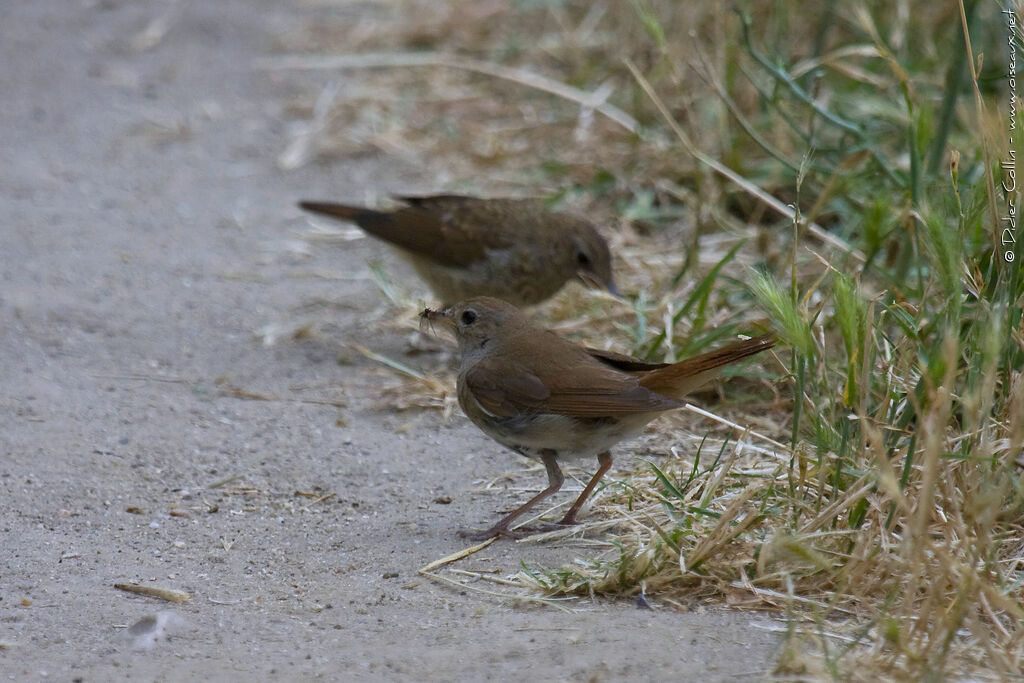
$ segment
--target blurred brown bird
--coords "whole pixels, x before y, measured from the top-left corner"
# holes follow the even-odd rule
[[[480,541],[497,535],[519,535],[508,528],[515,519],[562,487],[564,478],[558,462],[597,455],[600,467],[558,524],[575,524],[577,512],[612,464],[611,446],[636,435],[660,413],[683,406],[682,398],[714,378],[722,367],[771,348],[775,342],[772,334],[733,343],[723,348],[672,364],[651,364],[618,354],[581,347],[535,325],[527,316],[513,306],[492,298],[478,296],[441,311],[423,310],[423,320],[441,323],[455,333],[461,358],[457,386],[458,402],[468,417],[491,438],[514,451],[545,463],[549,486],[484,532],[462,534]]]
[[[588,286],[602,287],[616,294],[608,245],[588,221],[568,214],[550,211],[537,199],[484,199],[451,195],[425,197],[399,197],[407,205],[391,211],[380,211],[334,203],[302,201],[298,204],[304,210],[357,224],[361,229],[395,247],[407,259],[445,306],[476,296],[492,296],[520,305],[534,305],[556,294],[567,281],[579,276]]]

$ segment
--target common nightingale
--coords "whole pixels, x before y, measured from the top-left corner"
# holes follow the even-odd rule
[[[578,510],[613,463],[610,447],[641,432],[645,425],[664,412],[684,406],[683,397],[713,379],[724,366],[771,348],[775,342],[772,334],[749,339],[672,364],[651,364],[615,353],[584,348],[536,325],[516,307],[491,297],[475,297],[438,312],[428,309],[420,314],[427,321],[440,323],[455,333],[461,363],[456,386],[459,404],[471,421],[497,442],[524,456],[540,460],[546,467],[549,486],[484,532],[462,534],[478,541],[498,535],[520,535],[509,528],[511,523],[542,500],[558,491],[564,482],[559,462],[597,455],[599,468],[557,525],[575,524]]]
[[[532,199],[480,198],[451,195],[399,198],[406,206],[390,211],[381,211],[334,203],[302,201],[298,204],[304,210],[357,224],[363,230],[395,247],[410,263],[439,299],[447,306],[474,296],[494,296],[521,306],[539,303],[557,293],[567,281],[579,276],[588,286],[602,287],[616,294],[608,245],[591,223],[579,217],[547,209],[542,202]]]

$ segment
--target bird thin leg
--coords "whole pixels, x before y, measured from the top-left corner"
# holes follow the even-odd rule
[[[571,525],[578,524],[575,518],[578,511],[587,498],[588,498],[598,483],[612,466],[613,459],[609,451],[598,454],[599,468],[595,473],[576,500],[563,517],[557,524],[560,525]]]
[[[516,536],[516,532],[509,529],[511,523],[542,500],[559,491],[564,481],[564,476],[557,463],[555,451],[545,449],[541,454],[541,458],[546,468],[549,481],[549,486],[536,495],[524,504],[503,518],[488,530],[481,532],[470,532],[464,531],[460,532],[460,536],[478,541],[482,541],[499,535]]]

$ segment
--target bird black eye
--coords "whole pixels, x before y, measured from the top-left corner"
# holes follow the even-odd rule
[[[471,309],[467,309],[462,313],[461,318],[461,322],[465,325],[471,325],[477,320],[478,316],[476,312]]]
[[[577,264],[581,266],[588,267],[591,265],[591,260],[589,256],[581,251],[577,253],[576,258]]]

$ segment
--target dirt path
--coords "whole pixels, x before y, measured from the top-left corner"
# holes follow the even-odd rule
[[[486,522],[523,497],[520,491],[479,492],[479,482],[522,467],[459,417],[443,426],[435,413],[385,412],[371,395],[379,376],[376,364],[344,349],[355,338],[400,355],[406,341],[376,334],[364,325],[384,304],[365,263],[382,250],[363,239],[344,249],[309,249],[294,233],[307,224],[293,204],[298,197],[361,197],[365,188],[433,190],[423,170],[382,156],[282,173],[274,162],[286,143],[285,104],[297,88],[328,76],[262,73],[252,63],[270,52],[274,35],[332,9],[325,4],[229,0],[183,4],[104,0],[73,2],[8,3],[0,23],[0,542],[0,675],[16,680],[136,680],[313,678],[373,680],[528,678],[568,680],[760,678],[770,666],[774,637],[762,627],[768,619],[743,613],[679,613],[666,608],[643,610],[630,603],[576,601],[566,610],[520,605],[429,583],[416,569],[463,546],[455,530]],[[501,543],[472,558],[468,566],[514,573],[522,560],[556,566],[582,551],[568,546]],[[114,590],[119,581],[171,587],[191,592],[192,602],[175,605]],[[147,649],[126,627],[158,612],[166,636]],[[305,320],[329,321],[316,339],[263,341]],[[283,401],[248,400],[224,395],[230,385]]]

